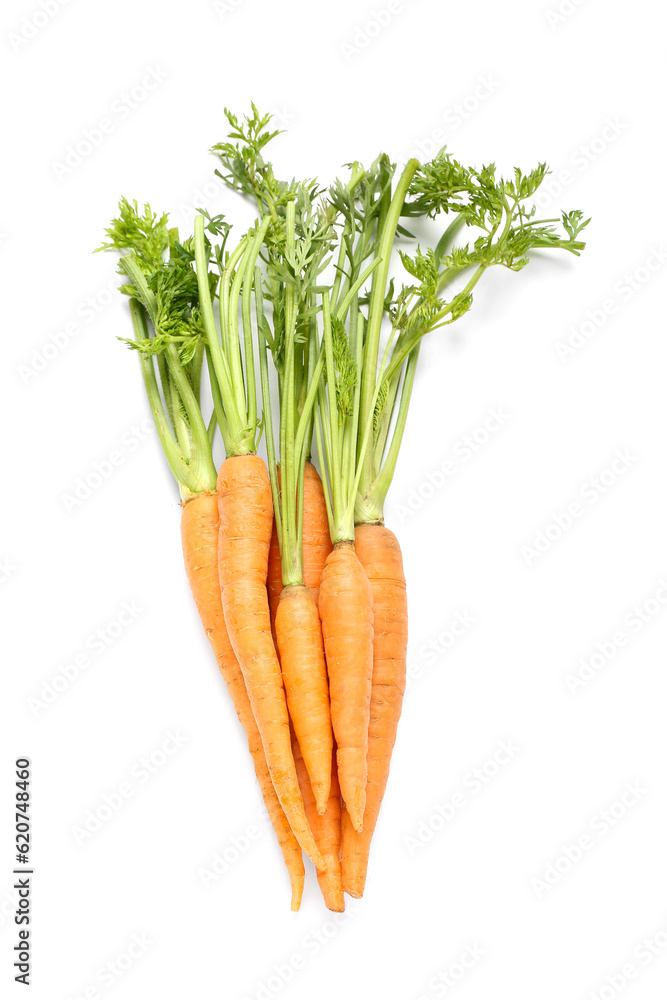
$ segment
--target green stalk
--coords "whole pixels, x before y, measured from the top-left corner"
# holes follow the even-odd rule
[[[246,235],[231,255],[223,271],[220,284],[219,307],[221,329],[223,333],[222,340],[228,357],[236,407],[238,414],[243,414],[242,423],[246,425],[246,400],[245,383],[238,332],[238,300],[244,273],[243,261],[248,252],[248,239]]]
[[[253,280],[257,280],[255,269],[256,262],[267,230],[271,220],[267,216],[259,227],[250,248],[243,278],[242,307],[242,316],[247,394],[247,426],[254,429],[257,424],[257,406],[251,312],[251,301],[253,285]],[[260,284],[256,286],[256,296],[262,298],[261,273],[258,279]]]
[[[332,539],[333,543],[353,538],[353,522],[351,535],[349,524],[345,523],[345,507],[340,465],[340,418],[337,407],[336,392],[336,384],[333,355],[333,344],[329,295],[325,289],[322,297],[323,309],[323,337],[325,361],[327,376],[327,391],[330,445],[327,451],[330,486],[335,523],[332,527]]]
[[[174,381],[170,379],[168,385],[168,391],[170,400],[172,416],[175,431],[176,439],[183,455],[189,462],[190,456],[190,442],[188,430],[188,426],[181,411],[178,392]]]
[[[376,257],[358,278],[354,281],[337,310],[336,314],[338,318],[344,321],[351,304],[353,300],[362,286],[373,272],[380,266],[381,258]]]
[[[216,420],[220,428],[225,450],[225,454],[229,455],[233,453],[233,446],[229,433],[219,385],[213,365],[209,348],[207,344],[206,350],[207,364],[209,374],[209,378]]]
[[[172,407],[172,402],[170,386],[170,379],[165,357],[163,353],[159,352],[156,356],[158,371],[160,382],[163,388],[168,417],[175,432],[175,422]]]
[[[344,491],[347,496],[355,472],[359,411],[359,402],[361,387],[360,373],[363,348],[363,332],[360,327],[364,320],[359,311],[357,298],[355,294],[352,305],[350,320],[349,339],[350,349],[355,359],[357,374],[357,378],[354,389],[354,398],[351,418],[347,420],[344,435],[342,465],[343,469]]]
[[[201,470],[197,470],[186,462],[176,441],[169,428],[155,374],[155,370],[152,358],[140,353],[142,375],[151,411],[159,438],[169,467],[179,486],[182,501],[202,492],[214,492],[216,483],[215,470],[211,459],[209,469],[204,462]],[[145,308],[136,298],[130,298],[130,309],[136,341],[148,338]],[[207,439],[206,452],[210,453],[210,447]]]
[[[308,430],[313,421],[313,412],[320,388],[320,381],[324,367],[325,357],[324,352],[320,352],[318,359],[313,368],[308,391],[294,439],[295,444],[294,451],[297,456],[302,456],[305,464],[308,454],[307,440]]]
[[[295,389],[296,383],[295,338],[297,315],[296,288],[288,281],[285,288],[285,354],[281,406],[281,491],[283,546],[281,553],[283,585],[302,583],[302,569],[301,546],[296,536],[297,476],[294,451],[295,419]],[[288,261],[294,260],[295,242],[295,205],[291,200],[286,207],[286,256]]]
[[[429,326],[411,337],[401,345],[397,344],[385,376],[390,379],[400,368],[403,362],[426,333],[431,332],[452,321],[440,322],[453,311],[453,302],[448,304],[433,317]],[[470,294],[486,270],[489,265],[481,263],[476,269],[472,277],[463,290],[459,294],[460,298]]]
[[[409,356],[401,391],[401,399],[391,442],[383,463],[381,470],[365,495],[358,495],[355,507],[355,523],[383,523],[384,511],[384,504],[394,473],[405,428],[408,410],[414,382],[420,347],[419,343]]]
[[[400,219],[401,213],[413,176],[420,163],[415,159],[410,159],[406,165],[400,177],[385,217],[380,219],[378,232],[379,240],[376,250],[376,257],[380,258],[380,263],[373,277],[363,360],[362,385],[360,403],[360,427],[365,427],[372,412],[371,408],[377,377],[377,366],[388,275],[391,253]],[[372,448],[368,448],[364,460],[364,483],[370,484],[374,473]]]
[[[205,349],[203,343],[198,342],[193,357],[187,367],[188,378],[192,386],[196,401],[200,405],[201,391],[201,382],[203,359]]]
[[[268,468],[271,485],[274,513],[277,533],[282,554],[282,520],[275,450],[275,444],[271,404],[267,354],[268,346],[263,330],[264,326],[263,299],[261,294],[255,294],[259,355],[260,377]],[[261,289],[261,268],[257,265],[255,271],[255,288]]]
[[[228,361],[217,331],[208,279],[208,265],[205,238],[204,218],[199,214],[195,219],[194,237],[195,255],[195,264],[198,282],[201,315],[213,368],[217,381],[227,429],[226,452],[228,457],[254,451],[254,441],[250,442],[250,448],[246,442],[245,421],[245,399],[242,415],[233,403],[235,395]]]
[[[212,412],[207,428],[207,434],[209,442],[210,447],[212,448],[214,440],[216,428],[217,428],[218,424],[215,411]]]
[[[174,343],[166,346],[167,362],[175,385],[186,414],[190,431],[192,437],[190,465],[196,477],[201,481],[217,481],[217,473],[212,460],[206,425]]]

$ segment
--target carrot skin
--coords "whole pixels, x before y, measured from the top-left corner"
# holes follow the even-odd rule
[[[358,557],[368,576],[373,595],[374,625],[373,667],[368,752],[368,780],[363,832],[355,832],[349,815],[344,809],[342,819],[342,861],[344,890],[356,899],[363,895],[367,872],[370,845],[385,791],[406,682],[407,626],[407,595],[400,546],[393,532],[379,524],[364,524],[356,526],[355,547]]]
[[[218,568],[224,615],[232,646],[237,657],[260,734],[270,775],[279,800],[299,844],[319,869],[325,867],[306,817],[291,749],[288,712],[280,668],[272,636],[267,590],[268,557],[273,517],[269,478],[265,463],[256,454],[230,457],[221,464],[218,477],[218,507],[219,511]]]
[[[366,798],[368,737],[373,661],[373,608],[371,586],[356,553],[353,543],[345,541],[336,544],[327,559],[321,579],[319,603],[330,689],[332,723],[337,749],[337,769],[342,795],[354,829],[360,832],[363,827]]]
[[[319,814],[323,815],[326,810],[330,792],[333,743],[327,674],[319,613],[308,587],[297,585],[285,587],[282,591],[276,615],[275,631],[289,713],[308,774]]]
[[[218,577],[217,553],[218,531],[218,505],[216,495],[203,493],[194,497],[183,506],[181,520],[182,546],[186,571],[195,603],[204,629],[246,735],[256,775],[269,816],[281,848],[292,886],[292,910],[299,910],[304,882],[304,868],[301,850],[279,802],[270,777],[259,732],[251,707],[242,673],[230,642],[224,619]]]
[[[275,621],[283,587],[280,548],[276,525],[274,520],[272,528],[267,575],[267,589],[274,642],[276,638],[275,629]]]
[[[319,603],[319,590],[324,566],[333,547],[329,532],[329,526],[322,482],[316,468],[310,462],[306,462],[304,472],[303,552],[303,569],[304,583],[310,590],[316,605]]]
[[[327,871],[317,872],[318,883],[328,910],[336,912],[343,912],[345,908],[340,854],[341,848],[341,809],[340,790],[337,778],[335,756],[331,754],[329,762],[331,775],[330,794],[326,810],[323,815],[318,813],[308,773],[296,737],[293,735],[293,752],[307,815],[319,848],[327,864]]]

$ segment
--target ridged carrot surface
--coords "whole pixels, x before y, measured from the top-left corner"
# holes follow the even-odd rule
[[[330,791],[333,742],[327,673],[319,613],[309,589],[303,585],[293,585],[283,588],[276,613],[275,630],[289,713],[306,767],[319,814],[325,813]]]
[[[280,668],[272,636],[267,590],[268,557],[273,516],[269,478],[265,463],[256,454],[228,457],[220,467],[217,486],[219,515],[218,568],[224,615],[231,643],[242,671],[253,712],[260,733],[270,775],[281,805],[300,846],[319,868],[325,867],[306,817],[292,754],[287,706]]]
[[[256,775],[267,810],[281,848],[292,886],[292,910],[299,910],[303,890],[304,868],[301,850],[278,799],[270,777],[260,736],[251,707],[242,673],[230,642],[224,619],[218,575],[217,547],[218,541],[218,504],[216,494],[199,494],[183,505],[181,520],[182,546],[186,571],[195,603],[204,629],[246,735]]]
[[[298,741],[293,738],[293,751],[306,811],[318,846],[327,864],[327,870],[317,873],[318,882],[327,908],[335,912],[341,912],[345,910],[340,853],[341,849],[341,810],[340,789],[338,783],[335,758],[330,756],[331,788],[326,811],[323,816],[318,813],[305,764],[299,748]]]
[[[344,810],[342,820],[342,851],[343,883],[345,891],[354,897],[363,895],[366,878],[370,845],[385,791],[405,687],[407,639],[407,604],[405,580],[400,546],[393,532],[379,524],[362,524],[357,526],[355,534],[355,550],[369,580],[373,596],[374,624],[373,667],[368,748],[368,778],[363,830],[360,834],[355,831],[349,814]]]
[[[373,602],[370,583],[351,542],[344,541],[335,545],[326,562],[321,579],[319,602],[330,690],[332,723],[337,749],[337,767],[342,796],[356,831],[362,830],[366,796],[368,735],[373,664]]]

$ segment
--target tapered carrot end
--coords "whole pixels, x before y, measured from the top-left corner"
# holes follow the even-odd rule
[[[364,890],[364,886],[365,878],[358,876],[346,876],[344,871],[342,883],[343,890],[346,894],[356,899],[362,898]]]
[[[316,782],[311,785],[313,792],[317,812],[320,817],[326,814],[330,792],[330,783],[325,786],[325,784],[320,782]]]
[[[345,903],[340,865],[337,870],[324,873],[318,873],[318,883],[327,909],[333,912],[344,912],[345,908]]]
[[[328,910],[335,912],[344,912],[345,908],[344,894],[343,894],[342,887],[339,891],[324,893],[325,904]]]
[[[350,801],[345,802],[353,828],[358,833],[363,832],[363,819],[366,801],[366,795],[365,788],[355,788]]]
[[[302,873],[299,877],[294,877],[292,880],[292,888],[291,911],[295,912],[299,911],[302,899],[304,884],[304,877]]]

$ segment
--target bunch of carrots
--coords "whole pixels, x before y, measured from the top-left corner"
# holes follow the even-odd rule
[[[182,240],[165,216],[122,199],[102,248],[120,251],[121,291],[128,295],[134,336],[125,342],[138,353],[151,411],[168,464],[178,484],[182,503],[181,531],[185,568],[201,621],[245,732],[260,788],[291,879],[293,911],[299,909],[304,883],[303,851],[313,861],[324,900],[330,910],[343,911],[345,893],[357,898],[364,893],[370,846],[385,790],[405,685],[407,634],[406,587],[399,542],[384,522],[383,507],[397,464],[423,336],[459,319],[471,306],[473,289],[491,265],[521,270],[534,248],[561,248],[578,255],[584,245],[577,237],[586,224],[580,212],[563,213],[560,219],[536,220],[530,201],[546,173],[546,166],[502,180],[492,165],[477,169],[462,166],[444,149],[428,164],[410,160],[400,173],[384,153],[367,168],[353,162],[349,177],[321,189],[314,180],[279,181],[262,151],[277,134],[255,107],[241,120],[228,111],[229,137],[214,147],[223,181],[257,205],[257,221],[236,243],[225,217],[199,210],[191,237]],[[437,222],[442,214],[453,217],[432,247],[406,252],[413,238],[404,223],[419,217]],[[396,250],[410,281],[399,288],[389,272]],[[219,432],[227,456],[217,468],[214,456]],[[261,432],[265,439],[266,461],[257,453]],[[475,235],[465,243],[458,238],[465,227]]]

